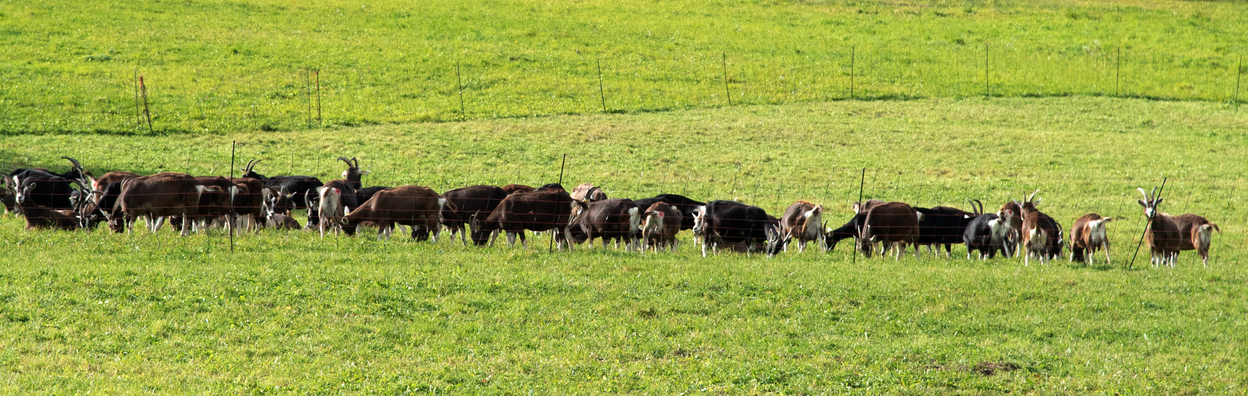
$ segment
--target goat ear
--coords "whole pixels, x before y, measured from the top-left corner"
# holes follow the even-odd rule
[[[1154,202],[1154,206],[1161,204],[1164,200],[1164,198],[1159,198]]]
[[[1137,200],[1140,205],[1146,207],[1147,207],[1147,205],[1145,201],[1143,200]]]

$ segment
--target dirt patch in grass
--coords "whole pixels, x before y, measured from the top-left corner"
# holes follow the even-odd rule
[[[992,376],[999,372],[1007,372],[1017,370],[1021,367],[1016,364],[1008,362],[981,362],[973,368],[973,372],[986,376]]]

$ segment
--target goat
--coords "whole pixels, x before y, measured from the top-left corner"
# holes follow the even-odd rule
[[[197,212],[200,197],[206,187],[197,183],[194,177],[181,173],[160,173],[155,175],[136,177],[123,182],[121,193],[118,200],[125,219],[125,229],[132,231],[134,221],[140,216],[147,216],[149,232],[156,233],[163,221],[163,217],[174,216],[182,216],[181,236],[189,236],[189,218]]]
[[[319,204],[317,208],[317,213],[319,217],[318,225],[320,230],[321,238],[324,238],[327,225],[334,231],[336,236],[341,230],[341,223],[344,216],[344,209],[342,203],[342,189],[327,186],[323,186],[316,189]],[[308,222],[311,223],[311,217]]]
[[[1206,218],[1193,214],[1185,214],[1178,217],[1179,230],[1182,241],[1179,246],[1179,250],[1196,250],[1202,261],[1203,265],[1207,266],[1208,254],[1211,244],[1212,232],[1216,230],[1217,232],[1221,233],[1220,229],[1216,223],[1209,222]]]
[[[574,188],[571,193],[571,197],[576,200],[584,201],[588,203],[608,199],[607,195],[600,188],[588,183],[583,183]]]
[[[297,220],[292,217],[285,214],[276,214],[269,216],[264,226],[271,228],[290,230],[299,230],[301,227]]]
[[[319,192],[321,188],[331,188],[339,191],[338,196],[339,211],[338,216],[342,216],[344,212],[348,212],[356,209],[361,203],[358,199],[357,191],[353,186],[355,183],[348,180],[334,180],[327,183],[323,186],[317,188],[316,202],[320,202]],[[306,227],[311,228],[318,227],[321,219],[321,212],[316,204],[308,202],[307,222]]]
[[[998,217],[1008,224],[1011,234],[1009,239],[1016,243],[1022,241],[1022,227],[1023,221],[1021,207],[1017,201],[1012,200],[1003,204],[997,213]],[[1019,255],[1022,249],[1011,249],[1015,256]]]
[[[38,228],[46,228],[70,230],[74,230],[79,228],[80,224],[79,218],[35,203],[31,202],[29,193],[35,189],[37,183],[33,182],[26,182],[16,194],[15,203],[20,206],[26,221],[26,230],[32,230]]]
[[[349,168],[342,172],[342,179],[350,182],[352,187],[357,190],[362,189],[362,176],[370,173],[370,171],[362,171],[359,167],[358,159],[354,157],[349,160],[347,158],[340,156],[337,159],[347,164]]]
[[[1183,241],[1180,224],[1174,216],[1157,212],[1157,206],[1165,199],[1152,196],[1140,187],[1136,189],[1143,194],[1144,199],[1138,201],[1143,208],[1145,214],[1150,223],[1145,235],[1145,239],[1150,247],[1151,255],[1150,262],[1155,266],[1162,266],[1167,265],[1174,267]],[[1156,194],[1155,187],[1152,194]]]
[[[579,243],[582,239],[588,241],[588,248],[592,249],[594,238],[601,237],[605,249],[608,241],[612,241],[618,250],[620,241],[624,242],[626,251],[631,251],[641,246],[638,240],[640,229],[640,210],[631,199],[616,199],[589,202],[581,213],[574,213],[573,217],[578,219],[577,224],[569,228],[574,239]]]
[[[822,228],[823,221],[822,219],[823,207],[806,201],[797,201],[789,206],[781,217],[779,234],[773,240],[780,244],[774,250],[782,250],[786,252],[790,239],[797,238],[799,253],[803,252],[808,242],[815,241],[821,245],[825,235]]]
[[[856,241],[857,248],[866,257],[871,257],[874,243],[879,242],[885,245],[893,244],[896,251],[896,260],[899,261],[906,244],[915,245],[915,259],[919,259],[919,248],[916,243],[919,232],[917,212],[909,205],[901,202],[891,202],[872,206],[867,210],[863,226]]]
[[[410,226],[412,239],[425,240],[432,234],[432,240],[437,243],[437,232],[439,228],[440,214],[448,204],[448,200],[441,197],[431,189],[426,187],[409,185],[391,188],[378,192],[370,199],[342,219],[342,230],[349,236],[354,235],[357,227],[364,222],[371,222],[379,225],[378,239],[392,235],[395,224]]]
[[[297,209],[301,208],[308,209],[306,205],[310,202],[309,195],[315,195],[315,189],[324,185],[318,178],[310,176],[283,176],[267,177],[254,171],[254,167],[259,164],[261,160],[257,159],[253,159],[243,168],[241,178],[253,178],[261,181],[263,187],[267,187],[284,188],[288,193],[293,195],[290,200],[293,204],[292,206]]]
[[[648,207],[642,215],[642,253],[652,245],[656,253],[661,249],[666,248],[670,252],[675,252],[677,247],[676,235],[681,228],[683,215],[679,209],[665,202],[655,202]]]
[[[451,233],[452,238],[457,232],[461,238],[461,243],[467,245],[465,228],[471,220],[471,216],[483,214],[488,216],[509,194],[500,187],[489,185],[478,185],[454,189],[445,192],[442,196],[448,200],[454,206],[444,207],[441,215],[442,223]]]
[[[0,202],[5,208],[3,213],[15,213],[17,210],[17,205],[15,197],[15,193],[11,191],[5,186],[0,186]],[[7,176],[5,179],[7,184]]]
[[[971,220],[975,218],[975,214],[950,207],[939,206],[931,208],[913,207],[919,215],[919,233],[916,243],[921,246],[926,245],[932,252],[932,246],[936,247],[934,254],[938,256],[940,246],[944,245],[947,258],[952,258],[952,244],[964,243],[964,235]]]
[[[572,212],[578,207],[583,208],[587,205],[580,201],[573,200],[567,192],[560,188],[513,194],[504,198],[483,222],[475,216],[470,223],[471,237],[476,245],[492,244],[498,233],[506,232],[509,246],[513,246],[517,235],[519,236],[523,247],[527,249],[523,230],[543,231],[553,230],[558,247],[562,250],[563,242],[568,242],[571,251],[573,242],[570,229],[576,219]]]
[[[1047,264],[1049,259],[1061,255],[1062,243],[1062,230],[1060,225],[1051,217],[1037,210],[1036,205],[1042,200],[1035,195],[1041,190],[1036,190],[1022,202],[1014,202],[1020,209],[1022,216],[1022,232],[1023,238],[1022,243],[1027,254],[1035,253],[1041,256],[1042,264]],[[1033,241],[1031,237],[1044,236],[1043,241]],[[1029,264],[1029,260],[1025,258],[1025,266]],[[1038,228],[1039,232],[1032,232]]]
[[[533,187],[525,185],[517,184],[509,184],[501,188],[509,195],[517,193],[525,193],[535,191]]]
[[[662,202],[671,206],[681,213],[680,230],[692,229],[694,224],[694,209],[706,204],[680,195],[672,194],[660,194],[653,197],[634,200],[638,207],[644,211],[648,209],[655,203]]]
[[[106,173],[97,179],[90,179],[90,187],[94,191],[102,191],[109,185],[115,183],[120,183],[126,179],[138,177],[141,175],[132,172],[124,171],[112,171],[107,173]]]
[[[233,208],[234,200],[238,193],[238,188],[235,183],[225,177],[215,176],[201,176],[195,178],[197,184],[205,187],[204,191],[201,193],[197,212],[193,226],[195,231],[206,230],[207,226],[211,225],[215,219],[232,217],[235,212]]]
[[[712,252],[717,254],[720,245],[744,244],[746,252],[755,251],[758,244],[766,244],[771,233],[770,229],[778,226],[764,210],[758,207],[743,204],[735,201],[715,200],[708,203],[704,206],[695,209],[695,225],[693,229],[695,235],[701,235],[701,244],[703,257],[707,257],[707,247],[711,248]]]
[[[984,260],[995,257],[996,252],[1000,251],[1008,258],[1012,253],[1013,233],[1006,220],[1000,217],[995,213],[983,213],[983,203],[976,199],[972,204],[975,217],[969,222],[964,231],[963,240],[967,248],[967,258],[972,260],[972,252],[977,250],[979,259]]]
[[[53,209],[74,209],[76,205],[69,199],[75,190],[70,183],[80,183],[84,176],[90,174],[85,172],[78,161],[70,157],[61,157],[70,161],[73,165],[70,171],[60,174],[51,172],[45,169],[38,168],[32,169],[18,169],[10,173],[14,188],[19,190],[29,182],[35,183],[36,187],[26,195],[27,204],[47,207]]]
[[[261,224],[257,224],[257,218],[265,217],[264,208],[264,197],[262,183],[259,179],[249,178],[238,178],[230,180],[234,183],[235,192],[232,197],[231,207],[233,212],[230,219],[237,225],[240,230],[257,230]]]
[[[1107,218],[1095,213],[1091,213],[1078,218],[1073,224],[1071,230],[1071,250],[1069,262],[1086,262],[1092,265],[1094,252],[1104,249],[1107,264],[1112,264],[1109,254],[1109,244],[1105,224],[1113,221],[1113,218]]]

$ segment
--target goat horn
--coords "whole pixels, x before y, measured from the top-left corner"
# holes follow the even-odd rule
[[[60,158],[66,159],[71,162],[74,166],[74,167],[79,168],[81,169],[82,167],[79,162],[75,159],[70,157],[64,156]]]
[[[1157,199],[1157,195],[1156,193],[1157,187],[1154,187],[1151,194],[1152,199],[1156,200]]]
[[[346,158],[341,156],[337,158],[337,159],[344,162],[345,163],[350,167],[356,167]]]
[[[257,159],[252,159],[250,160],[249,160],[245,167],[244,166],[245,171],[251,171],[251,170],[255,163],[259,162],[258,161]]]
[[[1143,194],[1145,201],[1148,201],[1149,199],[1148,193],[1146,191],[1141,188],[1138,188],[1137,186],[1137,190],[1141,192]]]
[[[1032,193],[1028,196],[1027,202],[1029,202],[1033,201],[1035,196],[1040,190],[1038,189]]]
[[[359,167],[358,160],[356,157],[352,157],[351,161],[355,164],[353,166],[357,168]]]

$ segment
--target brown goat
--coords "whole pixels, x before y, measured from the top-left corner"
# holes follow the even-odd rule
[[[517,193],[525,193],[535,191],[535,188],[526,185],[516,184],[509,184],[501,188],[509,195]]]
[[[648,207],[642,215],[642,253],[652,245],[656,252],[665,248],[670,252],[676,251],[677,245],[676,236],[681,229],[683,214],[679,209],[665,202],[656,202]]]
[[[788,240],[795,237],[799,245],[799,252],[803,252],[807,242],[816,241],[821,245],[824,234],[822,227],[822,219],[823,207],[807,201],[797,201],[789,206],[780,219],[780,236],[784,241],[783,250],[787,252]]]
[[[378,192],[370,199],[358,207],[342,220],[342,230],[348,235],[354,235],[357,227],[364,222],[371,222],[377,224],[379,228],[378,239],[392,235],[395,224],[410,226],[413,239],[424,240],[432,236],[433,241],[437,242],[437,231],[440,227],[439,214],[448,201],[428,187],[410,185],[391,188]]]
[[[1050,259],[1060,255],[1062,247],[1062,231],[1060,225],[1051,217],[1036,209],[1036,205],[1042,200],[1036,196],[1040,190],[1036,190],[1022,202],[1014,202],[1019,206],[1022,219],[1022,244],[1025,251],[1024,264],[1029,265],[1030,256],[1035,255],[1041,260],[1042,264],[1047,264]]]
[[[1182,237],[1178,220],[1174,216],[1157,212],[1157,207],[1164,199],[1151,196],[1141,188],[1136,188],[1144,195],[1144,199],[1138,201],[1143,207],[1146,218],[1151,221],[1145,235],[1145,239],[1150,247],[1151,255],[1150,261],[1154,266],[1163,265],[1174,267],[1177,260],[1177,256],[1182,243]]]
[[[1113,218],[1103,217],[1095,213],[1091,213],[1078,218],[1074,223],[1071,229],[1071,248],[1070,261],[1085,261],[1091,265],[1094,261],[1094,254],[1099,250],[1105,250],[1106,264],[1112,264],[1109,253],[1109,244],[1105,224],[1113,221]]]
[[[587,202],[594,202],[608,199],[607,195],[599,188],[589,183],[583,183],[574,188],[570,195],[575,200]]]
[[[1179,250],[1196,250],[1202,261],[1203,265],[1207,266],[1208,254],[1211,244],[1212,231],[1222,232],[1216,223],[1209,222],[1206,218],[1193,214],[1184,214],[1176,218],[1179,225],[1179,231],[1182,241],[1179,246]]]
[[[195,177],[182,173],[161,173],[159,174],[128,179],[123,184],[121,194],[118,199],[121,208],[125,215],[125,229],[132,231],[134,221],[140,216],[148,217],[148,230],[153,234],[159,229],[164,217],[179,216],[183,217],[181,235],[189,236],[189,217],[197,213],[199,198],[205,187],[196,182]]]
[[[916,258],[919,258],[919,246],[915,243],[919,235],[918,224],[918,217],[915,210],[909,205],[899,202],[890,202],[871,207],[867,212],[863,227],[857,239],[858,250],[866,257],[870,257],[874,249],[874,243],[879,242],[886,246],[892,244],[896,252],[896,261],[900,259],[906,244],[914,245]]]

